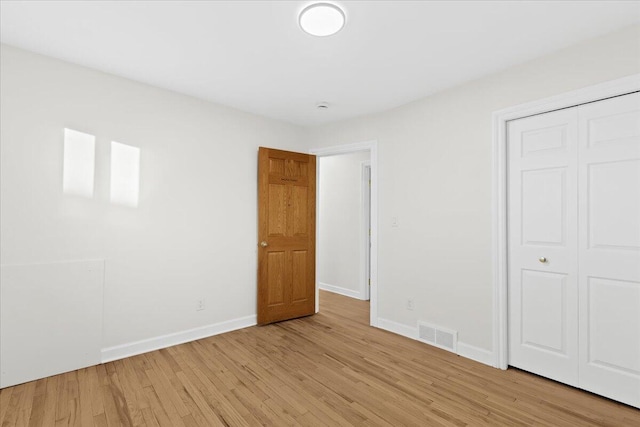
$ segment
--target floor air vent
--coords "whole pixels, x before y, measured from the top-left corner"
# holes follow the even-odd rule
[[[418,324],[419,340],[426,343],[452,352],[457,353],[457,332],[426,323],[420,321]]]

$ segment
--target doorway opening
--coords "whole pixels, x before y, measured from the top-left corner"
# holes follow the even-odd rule
[[[377,143],[373,141],[364,143],[311,150],[317,157],[317,225],[316,312],[319,311],[320,289],[364,301],[369,301],[369,325],[377,326],[377,164]]]

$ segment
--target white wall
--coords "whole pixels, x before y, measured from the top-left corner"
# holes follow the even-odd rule
[[[481,350],[492,350],[492,279],[491,188],[492,112],[500,109],[640,72],[640,26],[633,26],[437,94],[390,111],[310,129],[308,138],[314,148],[376,139],[379,145],[379,215],[378,312],[380,318],[415,328],[418,319],[459,331],[459,341]],[[407,309],[406,302],[410,297],[416,303],[413,311]],[[398,217],[399,227],[391,228],[391,217]],[[490,61],[491,49],[489,45],[486,56]]]
[[[370,156],[368,150],[354,153],[319,158],[319,180],[318,255],[317,277],[320,284],[320,288],[362,299],[366,297],[361,291],[365,272],[361,261],[364,254],[363,240],[364,236],[362,188],[362,162],[369,160]]]
[[[3,267],[84,260],[105,259],[103,348],[111,347],[237,319],[245,323],[256,320],[257,147],[262,146],[306,151],[299,128],[16,49],[5,45],[1,49],[1,184],[0,261]],[[96,181],[93,199],[62,194],[63,131],[65,127],[96,135]],[[140,197],[137,209],[109,203],[109,145],[111,140],[141,148]],[[195,311],[199,298],[205,298],[205,311]],[[163,342],[155,342],[135,347],[139,349]]]

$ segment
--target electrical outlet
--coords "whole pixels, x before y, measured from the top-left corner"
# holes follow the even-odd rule
[[[197,301],[196,310],[197,311],[201,311],[205,309],[205,302],[204,298],[202,298]]]
[[[407,310],[413,311],[414,309],[414,301],[411,299],[407,299],[407,303],[406,304]]]

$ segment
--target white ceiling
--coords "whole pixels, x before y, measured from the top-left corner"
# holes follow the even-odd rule
[[[388,109],[450,87],[640,21],[640,2],[589,1],[585,2],[453,1],[331,1],[345,9],[347,20],[345,28],[334,36],[319,38],[303,33],[297,25],[297,13],[313,1],[84,1],[1,1],[0,6],[1,42],[146,83],[262,115],[302,125],[313,125]],[[331,106],[327,111],[316,110],[315,104],[326,100]]]

